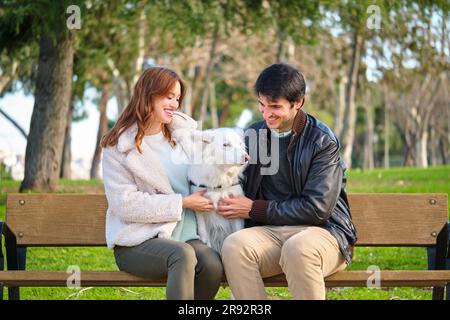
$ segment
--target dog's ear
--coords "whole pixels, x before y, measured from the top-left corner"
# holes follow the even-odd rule
[[[203,131],[195,130],[197,131],[193,131],[192,136],[193,143],[197,143],[205,141],[207,142],[211,142],[211,140],[210,136]]]
[[[208,144],[212,143],[212,139],[209,137],[204,137],[203,136],[202,141],[204,144]]]
[[[201,138],[200,136],[201,141],[205,144],[209,144],[213,142],[214,138],[213,132],[209,131],[211,130],[201,131]]]

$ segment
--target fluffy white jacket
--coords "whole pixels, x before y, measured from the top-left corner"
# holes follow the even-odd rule
[[[158,158],[145,143],[141,143],[143,154],[139,153],[134,144],[138,126],[134,125],[120,135],[117,145],[104,149],[102,162],[103,172],[103,178],[108,205],[106,216],[106,240],[108,248],[112,249],[115,245],[126,246],[135,246],[153,237],[170,238],[171,234],[177,223],[181,218],[182,210],[182,195],[174,193],[167,175]],[[173,137],[187,153],[187,141],[182,133],[186,130],[196,130],[197,124],[193,119],[182,113],[175,112],[169,128],[172,132],[176,131]]]

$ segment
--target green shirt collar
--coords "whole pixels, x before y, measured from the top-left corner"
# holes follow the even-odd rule
[[[292,131],[293,130],[291,130],[284,132],[279,132],[278,130],[274,129],[275,130],[270,129],[271,132],[273,136],[280,138],[283,138],[288,136],[291,135]]]

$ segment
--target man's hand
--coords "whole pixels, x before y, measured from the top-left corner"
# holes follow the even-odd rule
[[[248,219],[250,210],[254,201],[242,195],[236,196],[230,195],[230,197],[225,197],[220,200],[218,204],[218,209],[217,213],[227,219],[235,219],[239,218],[244,219]]]

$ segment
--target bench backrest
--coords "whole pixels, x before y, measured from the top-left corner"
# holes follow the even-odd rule
[[[9,228],[16,236],[18,245],[33,246],[106,246],[105,235],[105,215],[107,207],[106,197],[102,194],[7,194],[6,223]],[[353,220],[358,232],[358,246],[430,246],[435,245],[437,236],[448,220],[448,205],[447,194],[349,194],[349,201]]]

